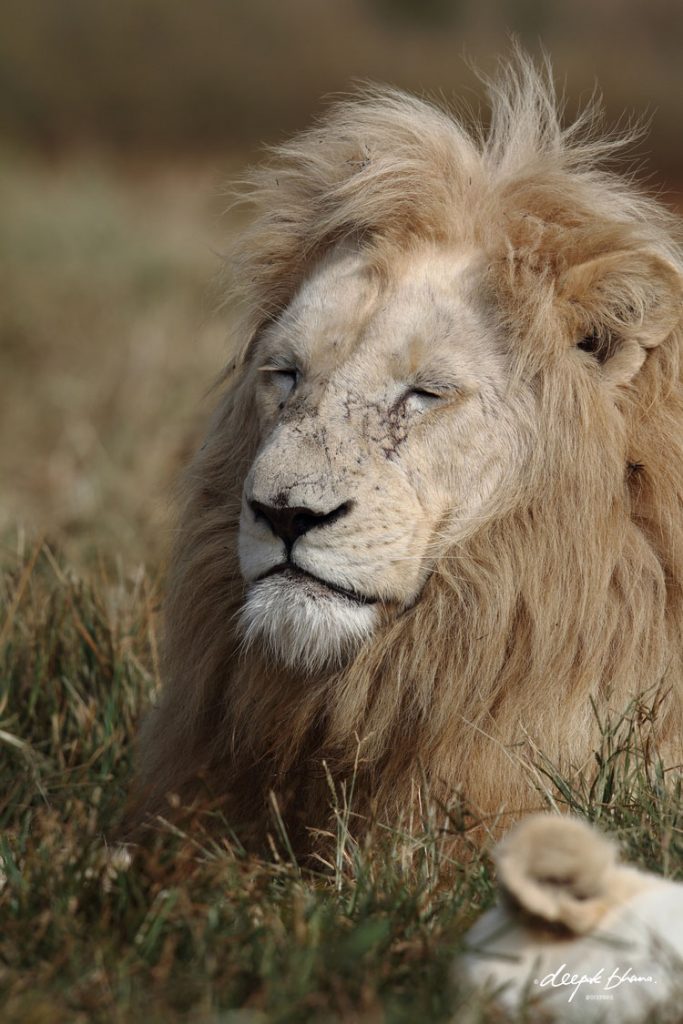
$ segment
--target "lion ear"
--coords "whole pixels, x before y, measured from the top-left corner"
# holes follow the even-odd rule
[[[665,259],[654,253],[646,251],[624,251],[601,256],[577,265],[566,271],[558,283],[558,293],[579,313],[578,320],[581,325],[575,343],[582,350],[591,354],[602,364],[605,375],[615,383],[627,383],[638,371],[644,362],[647,351],[660,345],[677,328],[683,313],[683,278],[678,269]]]

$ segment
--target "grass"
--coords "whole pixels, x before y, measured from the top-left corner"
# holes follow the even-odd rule
[[[84,158],[47,166],[0,153],[0,436],[11,441],[0,446],[0,534],[20,522],[33,531],[48,530],[80,565],[102,551],[127,560],[158,561],[165,547],[166,511],[171,483],[205,413],[204,395],[223,364],[230,312],[214,313],[216,298],[210,285],[222,265],[217,253],[225,244],[235,221],[223,218],[218,186],[229,170],[219,164],[183,168],[115,166]]]
[[[239,1020],[380,1020],[386,1010],[393,1020],[447,1020],[449,1004],[447,973],[462,914],[470,915],[473,895],[488,900],[490,884],[485,862],[475,859],[464,869],[472,887],[453,900],[438,892],[439,850],[422,841],[410,857],[396,836],[371,855],[346,849],[341,870],[306,874],[277,853],[269,862],[249,859],[236,842],[216,843],[199,827],[190,837],[162,825],[128,867],[107,840],[120,817],[131,770],[131,746],[139,713],[155,690],[156,589],[145,574],[85,583],[43,545],[13,558],[3,579],[2,678],[0,733],[0,828],[5,880],[0,896],[0,979],[5,1021],[179,1020],[215,1020],[228,1007],[249,1007],[254,1013]]]
[[[113,842],[130,779],[132,744],[139,715],[156,690],[158,583],[140,570],[131,575],[92,571],[87,582],[45,544],[5,549],[0,634],[0,855],[3,867],[0,907],[0,1003],[5,1022],[177,1021],[226,1022],[429,1022],[494,1020],[489,1010],[461,1003],[448,978],[465,926],[494,898],[487,853],[467,848],[467,821],[435,811],[412,838],[398,830],[379,832],[362,848],[350,842],[340,808],[336,858],[318,871],[303,869],[288,858],[274,818],[272,857],[263,860],[247,856],[226,826],[220,839],[199,820],[185,833],[161,821],[128,859]],[[573,788],[540,758],[538,763],[550,798],[616,833],[635,862],[673,876],[683,874],[683,811],[680,789],[665,789],[655,756],[643,756],[638,730],[647,714],[642,706],[622,721],[605,724],[600,773],[592,788]],[[446,855],[441,824],[462,833],[464,856],[456,862]],[[630,747],[631,762],[617,762],[615,752]]]

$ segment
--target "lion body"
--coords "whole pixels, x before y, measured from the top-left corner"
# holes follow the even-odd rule
[[[486,139],[469,134],[452,116],[402,93],[377,92],[335,107],[322,124],[284,147],[252,178],[253,226],[240,241],[237,278],[243,313],[221,399],[204,444],[187,471],[165,607],[165,691],[147,720],[140,744],[140,806],[155,812],[172,791],[187,799],[207,791],[224,804],[230,821],[261,833],[272,788],[293,835],[329,823],[330,789],[353,779],[354,810],[394,822],[417,806],[424,782],[441,800],[459,792],[477,812],[516,814],[540,802],[529,765],[539,750],[563,772],[590,767],[603,718],[656,694],[657,716],[647,725],[668,762],[680,759],[683,676],[683,408],[680,251],[673,217],[600,164],[615,144],[560,128],[551,90],[523,60],[493,95],[493,121]],[[400,417],[361,395],[386,379],[395,354],[386,339],[410,320],[410,340],[434,304],[444,308],[460,363],[475,398],[455,411],[425,411],[426,398],[411,398]],[[298,508],[326,501],[351,513],[301,540],[303,571],[324,565],[342,586],[367,591],[375,579],[380,601],[371,607],[327,604],[275,576],[260,581],[262,551],[275,541],[254,509],[271,483],[276,503],[286,490]],[[294,396],[277,401],[258,376],[258,352],[282,344],[283,333],[306,335],[308,378]],[[426,274],[429,279],[411,306],[395,307],[393,297]],[[451,261],[470,281],[455,300],[444,268]],[[325,649],[325,636],[339,632],[340,642]],[[290,371],[263,365],[272,376]]]

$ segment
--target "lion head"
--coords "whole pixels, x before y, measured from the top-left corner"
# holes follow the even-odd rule
[[[258,425],[258,447],[244,484],[238,542],[241,572],[248,586],[241,621],[248,644],[264,643],[275,661],[309,671],[345,663],[386,623],[417,603],[433,568],[484,519],[493,516],[519,486],[530,449],[531,402],[522,390],[507,395],[511,368],[495,312],[484,292],[482,255],[466,246],[443,249],[426,243],[402,255],[387,275],[380,275],[366,253],[336,246],[311,272],[286,309],[260,332],[249,355],[249,372]]]
[[[493,88],[490,132],[468,132],[452,114],[393,90],[375,90],[333,107],[321,124],[274,151],[271,162],[253,173],[248,193],[255,214],[235,253],[236,292],[242,308],[222,395],[204,443],[188,470],[166,601],[165,693],[142,733],[140,774],[152,808],[170,791],[196,792],[199,778],[242,819],[258,819],[273,785],[309,825],[322,820],[332,781],[354,773],[356,800],[389,817],[414,799],[416,772],[444,794],[459,789],[481,809],[520,807],[529,801],[528,755],[538,748],[567,768],[582,766],[595,743],[599,711],[620,710],[645,690],[661,687],[657,738],[672,751],[679,741],[683,656],[683,389],[681,381],[681,258],[674,216],[604,165],[621,140],[599,138],[589,115],[563,130],[550,84],[521,56]]]

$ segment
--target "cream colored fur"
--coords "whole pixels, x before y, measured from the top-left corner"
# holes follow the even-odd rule
[[[231,821],[259,833],[267,817],[268,791],[274,786],[289,828],[305,842],[306,829],[327,824],[330,788],[354,776],[355,810],[393,821],[408,810],[421,779],[442,799],[460,791],[478,811],[516,814],[537,801],[527,763],[537,746],[566,773],[589,765],[599,735],[593,704],[603,716],[658,688],[656,722],[642,725],[669,761],[680,758],[683,658],[683,389],[681,381],[681,256],[674,217],[605,165],[618,143],[600,136],[590,114],[563,130],[549,83],[521,56],[491,88],[492,118],[489,131],[469,131],[450,113],[397,91],[376,89],[333,107],[319,125],[276,150],[247,186],[254,219],[235,250],[236,296],[242,313],[221,395],[207,438],[187,471],[165,607],[165,691],[141,734],[138,813],[160,810],[170,791],[222,801]],[[303,508],[336,517],[298,537],[289,554],[297,570],[275,574],[287,553],[258,507]]]
[[[494,993],[499,1006],[514,1013],[528,1001],[542,1011],[541,1020],[637,1024],[657,1007],[659,1020],[678,1021],[683,997],[683,886],[618,862],[616,847],[595,829],[578,820],[539,815],[529,817],[505,836],[494,853],[503,902],[484,914],[466,936],[467,951],[456,963],[457,982]]]

